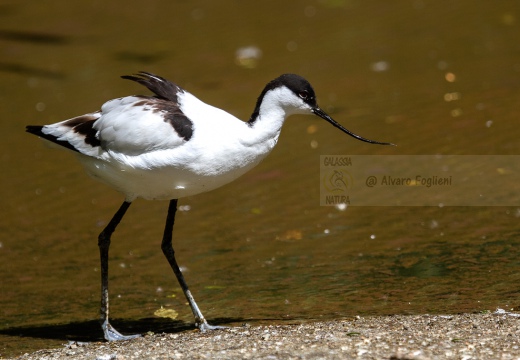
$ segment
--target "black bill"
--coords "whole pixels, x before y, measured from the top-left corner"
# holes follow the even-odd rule
[[[368,139],[362,137],[353,133],[344,127],[333,119],[321,109],[317,107],[312,110],[314,112],[313,113],[327,121],[337,128],[341,130],[347,134],[359,140],[369,143],[374,144],[385,145],[389,145],[396,146],[393,143],[381,142]]]

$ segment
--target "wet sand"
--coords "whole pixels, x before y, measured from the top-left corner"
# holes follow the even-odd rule
[[[17,359],[80,359],[115,360],[138,359],[520,359],[520,318],[518,314],[504,313],[486,313],[482,314],[438,315],[411,315],[360,317],[335,321],[286,325],[252,326],[246,325],[204,333],[195,330],[178,333],[151,334],[129,341],[106,343],[67,344],[63,349],[44,350],[22,355]]]

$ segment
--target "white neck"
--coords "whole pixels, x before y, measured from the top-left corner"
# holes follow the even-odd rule
[[[281,129],[286,118],[292,114],[301,113],[307,113],[306,109],[304,109],[303,102],[299,99],[286,87],[280,87],[268,91],[263,97],[259,108],[257,117],[250,127],[251,130],[246,138],[242,142],[251,144],[265,142],[274,142],[273,147],[276,142],[280,134]]]

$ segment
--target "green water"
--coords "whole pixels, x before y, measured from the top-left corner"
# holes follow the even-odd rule
[[[10,356],[41,348],[58,347],[69,339],[100,340],[102,335],[97,323],[99,300],[99,267],[97,235],[124,199],[121,195],[89,178],[69,152],[50,149],[23,131],[26,124],[47,124],[97,110],[105,100],[147,91],[118,77],[144,70],[167,77],[209,103],[247,120],[265,83],[283,72],[295,72],[307,77],[315,88],[320,106],[352,131],[368,138],[396,143],[397,147],[381,147],[356,141],[315,117],[294,116],[286,122],[276,149],[264,162],[240,179],[213,192],[181,200],[185,211],[179,211],[174,234],[174,247],[193,293],[209,322],[233,325],[244,323],[274,323],[382,314],[467,312],[520,307],[520,207],[350,207],[345,210],[319,206],[319,156],[329,154],[477,154],[518,155],[520,148],[520,8],[514,2],[432,1],[306,1],[272,2],[95,1],[76,3],[58,0],[27,4],[7,0],[0,7],[0,151],[2,203],[0,221],[0,356]],[[111,314],[121,331],[174,331],[191,327],[192,315],[159,247],[168,203],[135,201],[112,239],[110,270]],[[260,59],[238,60],[236,50],[251,46],[261,51]],[[153,314],[162,307],[178,311],[177,321],[159,319]]]

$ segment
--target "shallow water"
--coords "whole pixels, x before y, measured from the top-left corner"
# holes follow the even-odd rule
[[[209,193],[181,200],[174,235],[174,247],[193,293],[206,317],[213,323],[272,323],[341,318],[358,315],[467,312],[520,307],[519,269],[520,207],[511,207],[349,207],[345,210],[320,206],[319,157],[328,154],[411,155],[426,154],[515,155],[519,153],[520,79],[520,8],[507,0],[490,3],[419,1],[323,1],[241,3],[221,1],[177,2],[92,1],[84,5],[58,1],[35,3],[4,2],[0,7],[0,125],[2,212],[0,219],[0,356],[6,356],[40,348],[59,346],[68,339],[95,340],[102,336],[97,324],[99,296],[98,234],[123,200],[121,195],[89,178],[68,152],[49,149],[24,131],[24,125],[52,123],[97,109],[107,99],[147,91],[117,76],[146,70],[169,78],[206,101],[247,120],[264,83],[284,72],[296,72],[311,80],[321,106],[349,129],[368,138],[396,143],[398,147],[384,147],[357,142],[316,118],[296,116],[287,121],[275,151],[255,169],[233,183]],[[137,201],[133,204],[113,238],[111,250],[111,314],[123,332],[185,329],[194,319],[159,248],[167,202]],[[176,322],[153,317],[160,306],[179,312]],[[261,58],[238,58],[236,50],[249,47],[261,51]]]

